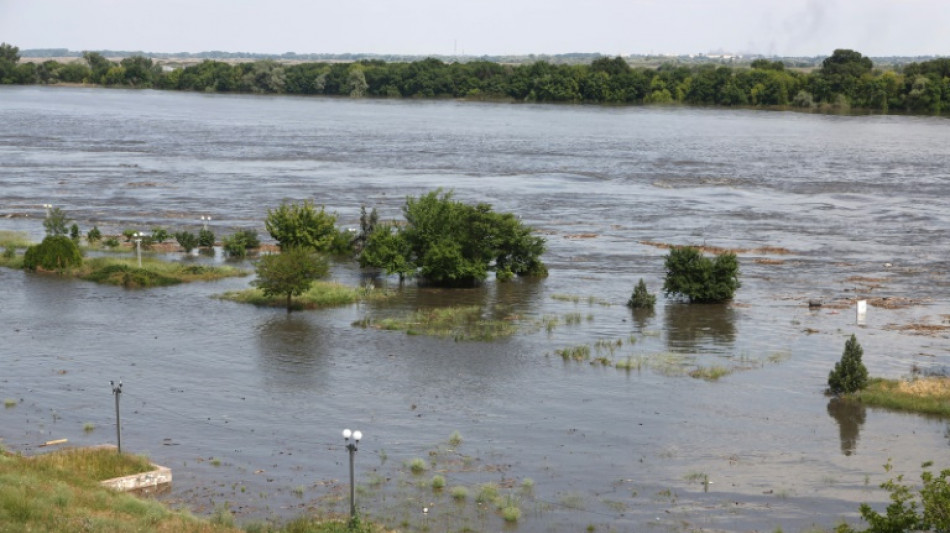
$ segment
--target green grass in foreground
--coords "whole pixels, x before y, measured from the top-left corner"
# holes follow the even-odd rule
[[[292,299],[292,307],[297,310],[304,309],[313,309],[347,305],[362,301],[380,301],[390,298],[394,293],[390,291],[365,287],[353,287],[333,282],[315,281],[307,292]],[[221,299],[264,307],[286,308],[286,295],[270,297],[265,296],[262,290],[255,288],[238,291],[230,291],[214,296]]]
[[[237,530],[215,526],[184,513],[174,513],[156,501],[143,500],[127,494],[118,493],[100,486],[97,480],[80,472],[86,470],[99,470],[103,461],[86,456],[68,457],[76,452],[57,452],[53,454],[29,458],[0,454],[0,532],[40,531],[56,533],[70,533],[78,531],[107,532],[125,532],[140,531],[202,533],[230,532]],[[134,466],[141,458],[129,456],[134,471]],[[103,450],[108,455],[119,456],[114,450]]]
[[[70,471],[81,477],[99,481],[117,477],[147,472],[154,469],[147,457],[138,455],[120,454],[113,448],[82,448],[58,451],[33,457],[30,460],[45,470],[61,470]]]
[[[853,397],[860,400],[864,405],[918,413],[945,416],[950,416],[950,377],[927,377],[910,380],[893,380],[878,378],[871,378],[867,387],[863,390],[854,394]]]
[[[426,335],[453,339],[457,341],[489,341],[510,336],[517,332],[519,326],[513,321],[484,318],[482,306],[458,306],[421,310],[416,311],[406,316],[377,319],[366,318],[353,324],[362,327],[371,327],[379,329],[403,331],[411,335]]]
[[[52,533],[73,533],[80,531],[95,533],[120,533],[144,531],[162,533],[236,533],[243,531],[232,526],[194,517],[186,511],[173,511],[156,501],[114,491],[101,486],[98,480],[142,471],[148,460],[139,456],[117,454],[114,449],[86,450],[66,450],[29,458],[0,452],[0,533],[32,531]],[[383,529],[374,524],[360,521],[350,528],[346,520],[309,517],[301,517],[284,524],[254,524],[246,526],[246,531],[256,533],[383,533]]]

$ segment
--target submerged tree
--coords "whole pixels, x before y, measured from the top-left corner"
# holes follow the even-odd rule
[[[24,255],[23,263],[24,268],[33,271],[39,270],[56,271],[61,271],[82,265],[82,254],[77,244],[66,235],[51,235],[44,238],[40,244],[28,247]]]
[[[497,279],[504,281],[516,276],[546,276],[547,270],[540,257],[546,249],[544,239],[533,235],[530,227],[525,226],[511,213],[495,213],[489,204],[469,205],[453,200],[451,194],[436,190],[418,198],[408,197],[403,209],[406,225],[379,225],[369,236],[360,258],[360,265],[383,268],[390,274],[398,274],[402,277],[416,275],[433,284],[445,286],[474,285],[486,279],[489,272],[494,271]]]
[[[630,298],[627,303],[627,306],[633,309],[653,309],[655,305],[656,297],[655,295],[649,293],[643,279],[641,278],[635,288]]]
[[[309,289],[313,281],[328,274],[328,266],[326,261],[312,250],[301,247],[283,249],[279,254],[266,255],[259,260],[256,267],[257,279],[251,283],[262,290],[266,296],[286,296],[287,312],[292,312],[292,297],[301,295]]]
[[[265,226],[270,235],[277,241],[281,248],[307,248],[320,252],[325,252],[331,250],[338,233],[335,226],[336,216],[325,212],[322,205],[318,211],[310,200],[300,204],[292,203],[283,203],[276,209],[268,210]]]
[[[666,274],[663,289],[666,296],[677,296],[685,298],[691,302],[708,303],[720,302],[731,299],[741,284],[739,280],[739,268],[736,255],[732,253],[723,253],[712,259],[705,257],[697,248],[688,246],[672,248],[665,262]]]

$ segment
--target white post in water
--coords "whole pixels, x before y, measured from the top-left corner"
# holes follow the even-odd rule
[[[135,240],[138,262],[138,268],[142,268],[141,249],[141,245],[143,234],[140,232],[135,232]]]
[[[867,308],[867,300],[858,300],[856,304],[856,320],[857,324],[862,325],[866,322]]]

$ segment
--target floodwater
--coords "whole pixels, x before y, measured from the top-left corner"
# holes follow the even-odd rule
[[[832,402],[822,391],[849,335],[857,334],[871,375],[890,377],[945,370],[950,359],[948,331],[950,185],[950,123],[937,117],[833,116],[724,109],[562,106],[235,96],[72,88],[2,87],[0,91],[0,228],[42,237],[43,204],[60,206],[86,230],[96,223],[105,234],[159,226],[197,231],[206,215],[219,237],[239,228],[262,229],[266,211],[284,200],[313,200],[338,214],[341,226],[356,227],[361,205],[378,208],[382,219],[399,218],[403,199],[441,187],[465,202],[489,202],[499,211],[513,211],[547,238],[550,278],[460,290],[424,289],[360,272],[353,264],[336,264],[332,277],[353,285],[370,281],[399,291],[394,301],[290,314],[217,300],[215,294],[248,286],[251,277],[149,290],[131,290],[0,269],[0,397],[17,403],[0,411],[0,437],[5,448],[36,454],[45,441],[67,437],[75,445],[115,442],[114,404],[109,381],[121,379],[122,446],[173,468],[175,483],[161,498],[201,514],[228,507],[240,522],[291,517],[315,508],[348,513],[348,458],[340,430],[359,429],[364,435],[355,459],[360,512],[402,530],[599,531],[726,531],[829,529],[843,519],[857,524],[859,502],[883,506],[884,462],[915,480],[924,461],[950,466],[947,421]],[[729,305],[686,305],[659,298],[655,314],[634,316],[624,305],[639,277],[659,293],[666,251],[649,242],[739,247],[743,286]],[[482,305],[486,313],[517,318],[521,333],[495,342],[463,342],[355,327],[361,318],[461,303]],[[562,359],[554,350],[588,344],[593,356],[642,362],[630,371]],[[519,522],[507,525],[493,503],[475,502],[483,483],[496,483],[504,502],[522,509]],[[697,365],[735,370],[713,382],[686,375]],[[903,305],[870,306],[866,320],[857,324],[853,304],[859,297]],[[419,457],[430,467],[416,476],[405,465]],[[447,480],[442,492],[429,487],[435,473]],[[459,502],[450,493],[458,485],[469,491]],[[810,311],[809,299],[822,299],[827,305]],[[928,333],[902,327],[932,325]]]

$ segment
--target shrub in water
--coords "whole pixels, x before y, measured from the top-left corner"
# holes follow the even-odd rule
[[[198,242],[199,246],[204,247],[213,247],[215,243],[215,234],[211,230],[201,229],[198,234]]]
[[[644,281],[641,277],[639,281],[627,303],[627,306],[634,309],[653,309],[655,305],[656,297],[648,292]]]
[[[829,392],[833,394],[849,394],[866,388],[868,380],[868,372],[862,361],[863,350],[853,333],[851,337],[847,342],[841,360],[835,364],[834,368],[829,374],[828,380]]]
[[[424,460],[420,458],[414,458],[409,463],[409,468],[413,474],[420,474],[426,470],[426,464]]]
[[[703,256],[697,248],[691,247],[672,248],[665,262],[666,274],[663,290],[666,295],[683,297],[692,302],[707,303],[719,302],[731,299],[736,291],[741,285],[738,278],[739,268],[736,255],[732,253],[724,253],[712,259]]]
[[[86,238],[89,243],[94,243],[99,241],[102,237],[101,231],[96,227],[98,226],[93,226],[93,228],[87,232]]]
[[[198,237],[194,234],[187,231],[174,233],[175,238],[179,245],[183,248],[186,253],[190,253],[194,249],[198,247]]]
[[[170,237],[168,231],[163,228],[153,228],[151,237],[155,242],[162,243]]]
[[[25,252],[23,265],[25,269],[32,270],[42,269],[52,271],[81,266],[82,262],[82,256],[78,246],[69,237],[61,236],[48,236],[38,245],[30,246]]]
[[[80,230],[78,225],[74,223],[70,228],[70,237],[74,242],[78,243],[80,239]]]

